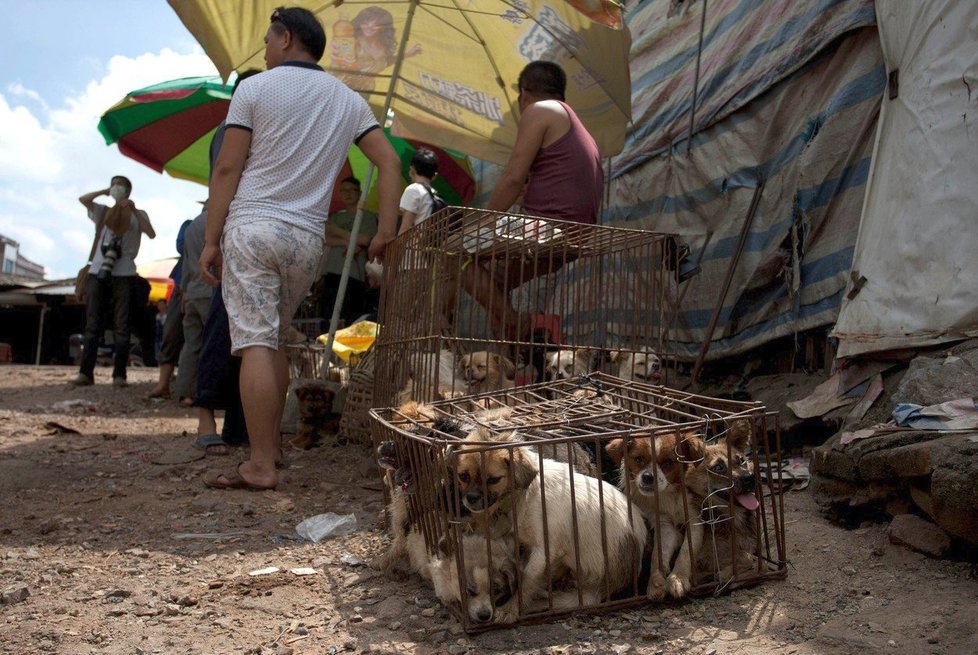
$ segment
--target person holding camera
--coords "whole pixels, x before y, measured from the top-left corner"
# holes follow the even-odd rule
[[[96,244],[85,281],[86,322],[83,351],[79,373],[71,384],[78,386],[92,385],[100,335],[104,331],[103,318],[109,305],[112,309],[114,350],[113,386],[127,387],[126,375],[130,346],[130,300],[132,283],[136,275],[135,257],[138,253],[143,233],[155,239],[155,232],[145,211],[137,209],[130,197],[132,185],[129,179],[123,176],[113,176],[109,188],[91,192],[81,196],[78,200],[88,209],[88,216],[96,224]],[[115,200],[111,207],[94,201],[104,194]]]

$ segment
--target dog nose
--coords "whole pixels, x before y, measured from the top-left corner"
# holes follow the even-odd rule
[[[479,508],[482,504],[482,495],[481,490],[476,489],[468,492],[465,496],[466,502],[468,505],[474,508]]]
[[[753,474],[746,474],[740,477],[740,485],[741,489],[745,492],[751,492],[755,490],[755,480]]]
[[[655,481],[655,477],[653,473],[649,471],[644,471],[641,476],[641,483],[644,485],[652,485]]]
[[[480,622],[485,622],[489,621],[492,617],[491,611],[487,610],[479,610],[476,614],[476,619]]]

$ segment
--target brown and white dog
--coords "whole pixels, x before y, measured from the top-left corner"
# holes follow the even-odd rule
[[[459,358],[457,365],[458,374],[465,380],[467,386],[466,393],[475,394],[490,391],[513,388],[515,384],[516,367],[511,360],[499,354],[486,351],[477,351]]]
[[[677,570],[673,571],[671,562],[681,544],[684,527],[687,521],[684,499],[684,482],[687,469],[696,461],[699,446],[703,442],[690,433],[670,432],[654,436],[615,439],[604,446],[612,460],[620,465],[619,486],[643,512],[650,525],[653,550],[652,571],[647,591],[649,597],[656,600],[663,598],[666,592],[674,598],[682,597],[689,590],[689,567],[677,563]]]
[[[564,348],[546,353],[544,361],[544,379],[548,381],[574,379],[591,372],[592,355],[587,349],[572,349]]]
[[[437,596],[447,607],[456,604],[466,608],[469,618],[476,623],[491,623],[495,617],[496,609],[508,603],[515,593],[517,581],[517,565],[515,543],[511,534],[499,538],[493,537],[488,543],[484,535],[468,534],[462,536],[461,545],[464,578],[460,581],[458,562],[455,553],[445,546],[448,540],[442,539],[439,545],[440,553],[429,562],[429,575]],[[462,604],[461,583],[464,583],[466,599]]]
[[[617,377],[624,379],[660,385],[662,377],[661,373],[662,363],[658,354],[650,348],[644,348],[635,352],[620,350],[611,352],[611,360],[617,364]]]
[[[639,509],[612,485],[588,476],[572,473],[569,464],[541,458],[531,447],[515,446],[485,450],[486,442],[516,444],[520,439],[514,431],[495,436],[480,428],[469,435],[451,457],[462,504],[474,515],[483,515],[494,535],[509,527],[517,537],[526,557],[522,575],[521,596],[531,612],[541,608],[538,602],[548,587],[548,579],[554,581],[568,571],[575,580],[585,606],[596,604],[628,586],[637,572],[646,541],[647,529]],[[498,609],[497,620],[504,622],[515,620],[520,614],[518,598]],[[577,590],[554,595],[554,607],[564,609],[578,607]]]
[[[737,575],[753,567],[756,561],[751,552],[754,538],[755,513],[759,507],[756,491],[755,473],[750,459],[745,453],[753,429],[748,419],[735,419],[717,442],[708,445],[696,438],[689,441],[691,453],[698,461],[686,472],[685,483],[691,498],[690,506],[698,512],[698,516],[691,516],[690,527],[691,539],[685,540],[677,562],[694,562],[698,576],[710,577],[719,584],[725,584]]]

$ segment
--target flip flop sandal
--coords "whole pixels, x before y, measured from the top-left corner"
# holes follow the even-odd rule
[[[244,479],[239,471],[243,462],[238,464],[233,471],[229,472],[214,470],[206,472],[202,479],[205,486],[210,488],[219,489],[240,489],[254,491],[274,490],[277,485],[259,485],[251,483]]]
[[[220,434],[212,434],[202,435],[198,436],[194,442],[194,446],[199,449],[204,451],[205,455],[222,456],[230,454],[231,448],[221,437]]]

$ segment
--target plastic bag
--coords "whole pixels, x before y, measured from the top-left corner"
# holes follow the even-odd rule
[[[317,543],[326,538],[346,535],[350,534],[356,530],[356,514],[340,515],[330,512],[310,517],[305,519],[296,526],[296,532],[304,538]]]

